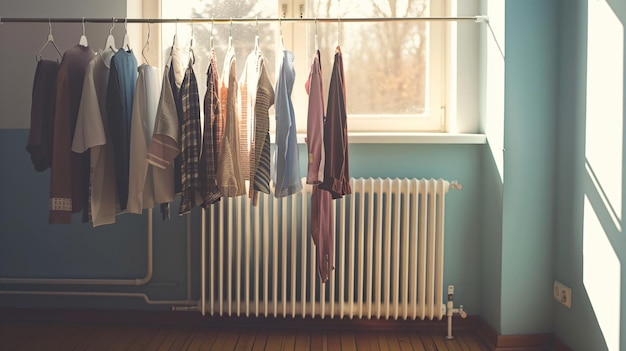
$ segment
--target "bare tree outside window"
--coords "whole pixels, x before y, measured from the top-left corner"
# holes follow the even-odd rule
[[[428,113],[429,23],[412,21],[359,23],[343,23],[339,20],[337,24],[329,23],[317,23],[317,29],[319,46],[323,61],[322,66],[327,83],[332,69],[332,63],[338,38],[343,54],[346,79],[347,111],[352,115],[408,114],[413,115]],[[309,2],[309,16],[327,18],[374,17],[421,17],[430,15],[429,0],[368,0],[318,0]],[[314,42],[309,45],[310,52],[314,52]],[[314,24],[308,31],[315,33]]]
[[[442,25],[427,21],[401,21],[383,22],[377,21],[341,22],[346,18],[416,18],[442,15],[443,9],[441,3],[427,0],[305,0],[304,16],[310,18],[337,18],[338,22],[283,23],[282,30],[285,35],[285,49],[293,51],[296,56],[296,84],[293,95],[299,133],[305,131],[307,97],[303,87],[315,50],[315,32],[318,38],[326,97],[336,46],[341,45],[344,61],[347,109],[351,131],[443,131],[444,79],[445,56],[443,51],[445,38]],[[280,56],[279,23],[260,21],[256,24],[253,19],[277,18],[282,12],[281,0],[162,0],[162,13],[171,18],[244,18],[252,21],[243,23],[205,22],[193,24],[194,38],[195,68],[201,96],[206,92],[206,72],[210,50],[211,29],[220,74],[224,64],[223,60],[228,47],[228,39],[231,35],[237,58],[237,73],[240,78],[248,54],[253,51],[257,32],[271,81],[276,79],[276,58]],[[169,47],[176,29],[182,45],[188,45],[191,26],[187,24],[163,26],[163,48]],[[287,16],[297,16],[298,2],[289,0]]]

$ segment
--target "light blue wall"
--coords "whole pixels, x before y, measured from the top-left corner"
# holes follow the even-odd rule
[[[482,206],[481,261],[481,318],[495,330],[500,331],[501,318],[500,314],[502,283],[502,192],[503,185],[499,168],[502,164],[503,134],[502,122],[504,111],[488,104],[499,98],[497,94],[492,94],[492,90],[496,89],[502,92],[504,83],[504,73],[501,67],[504,59],[497,48],[503,46],[504,33],[497,32],[497,23],[502,27],[505,22],[503,4],[496,4],[491,0],[482,0],[480,13],[489,16],[489,21],[496,34],[494,39],[489,26],[484,25],[480,26],[481,33],[480,50],[480,101],[481,131],[487,135],[488,144],[483,148],[481,163],[483,198]],[[501,64],[494,66],[493,61]]]
[[[502,232],[501,334],[508,335],[548,332],[552,330],[552,306],[551,294],[552,270],[553,202],[556,115],[557,109],[558,1],[535,0],[531,1],[506,1],[505,88],[504,174]]]

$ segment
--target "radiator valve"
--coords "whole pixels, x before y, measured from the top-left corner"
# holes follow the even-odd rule
[[[448,297],[447,308],[448,326],[448,332],[447,339],[453,339],[452,332],[452,318],[455,313],[459,314],[461,318],[466,318],[467,314],[464,310],[463,305],[460,305],[459,308],[454,308],[453,300],[454,292],[454,285],[450,285],[448,288]]]

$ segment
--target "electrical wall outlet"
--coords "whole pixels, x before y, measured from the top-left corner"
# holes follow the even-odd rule
[[[557,280],[554,280],[553,295],[555,299],[566,307],[571,308],[572,290],[571,288],[565,285]]]

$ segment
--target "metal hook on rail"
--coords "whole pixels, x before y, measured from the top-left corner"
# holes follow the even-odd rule
[[[114,16],[113,18],[112,16],[112,27],[110,28],[109,35],[112,35],[112,32],[115,26],[116,21]]]
[[[214,19],[212,16],[211,23],[210,47],[212,50],[214,47],[214,35],[213,37],[214,29]]]

